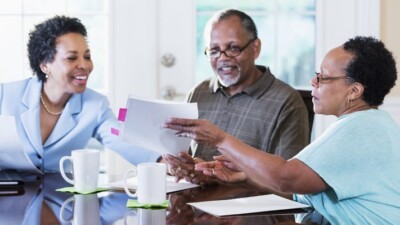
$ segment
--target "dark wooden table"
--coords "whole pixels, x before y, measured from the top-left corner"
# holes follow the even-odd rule
[[[62,187],[71,186],[63,180],[59,174],[48,174],[43,177],[29,177],[30,181],[26,182],[23,191],[18,194],[0,196],[0,224],[27,224],[31,225],[42,224],[65,224],[88,225],[106,224],[115,225],[124,224],[159,225],[220,224],[232,224],[236,225],[243,224],[250,224],[254,225],[261,224],[327,224],[327,221],[316,212],[309,212],[301,209],[252,214],[224,217],[216,217],[196,209],[185,203],[211,200],[228,199],[264,194],[244,185],[220,185],[195,188],[173,193],[168,195],[169,205],[168,209],[131,209],[126,207],[127,195],[122,192],[105,192],[78,197],[68,193],[58,192],[54,190]]]

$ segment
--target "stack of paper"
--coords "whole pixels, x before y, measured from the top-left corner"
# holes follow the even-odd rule
[[[176,155],[180,152],[188,150],[190,145],[190,138],[178,137],[175,135],[176,131],[175,131],[161,127],[169,118],[174,117],[192,119],[198,119],[198,114],[197,103],[190,103],[170,102],[158,100],[146,100],[133,97],[129,97],[126,109],[121,109],[120,111],[119,120],[123,123],[122,127],[122,131],[113,130],[112,132],[121,136],[124,141],[129,142],[140,147],[161,153],[162,154],[166,153]]]
[[[187,203],[190,205],[210,214],[217,216],[224,216],[254,213],[273,211],[294,209],[309,208],[310,206],[293,201],[273,194],[268,194],[270,195],[265,195],[250,197],[241,198],[226,200],[208,201],[192,203]]]

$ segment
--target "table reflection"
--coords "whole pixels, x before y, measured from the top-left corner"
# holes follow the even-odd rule
[[[70,223],[76,225],[96,225],[100,224],[99,204],[99,200],[97,194],[90,194],[86,195],[77,194],[67,199],[62,205],[60,211],[60,215],[59,215],[61,222],[66,223]],[[65,213],[66,209],[73,202],[73,216],[69,218],[65,217]]]
[[[231,224],[235,225],[250,224],[328,224],[328,222],[316,212],[308,212],[304,210],[292,210],[225,217],[216,217],[191,207],[187,202],[193,202],[235,198],[265,194],[244,186],[237,185],[233,186],[216,186],[200,187],[179,192],[168,195],[169,205],[168,209],[130,209],[126,207],[128,196],[122,192],[106,192],[88,195],[76,195],[55,191],[56,189],[69,186],[62,178],[60,174],[47,174],[41,177],[23,177],[30,182],[25,182],[24,193],[20,195],[0,196],[0,221],[10,221],[6,224],[15,225],[57,224],[92,225],[122,225],[126,224],[149,225],[165,225],[210,224]]]

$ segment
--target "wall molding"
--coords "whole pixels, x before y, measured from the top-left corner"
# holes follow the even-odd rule
[[[385,99],[384,104],[380,107],[379,108],[388,112],[400,127],[400,96],[387,96]]]

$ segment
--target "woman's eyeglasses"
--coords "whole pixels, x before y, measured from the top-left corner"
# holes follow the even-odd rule
[[[329,77],[321,75],[321,73],[317,72],[315,72],[316,76],[316,79],[318,84],[323,83],[327,81],[332,80],[347,79],[353,80],[353,79],[347,76],[331,77]]]

